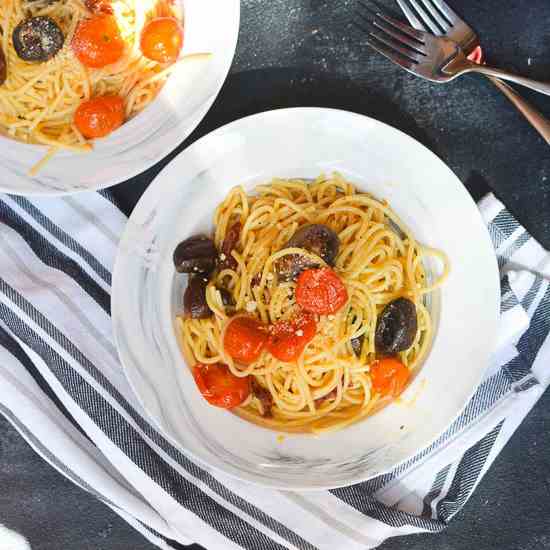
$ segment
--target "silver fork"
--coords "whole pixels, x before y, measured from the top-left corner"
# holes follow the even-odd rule
[[[480,65],[468,60],[458,43],[445,36],[436,36],[426,32],[415,29],[383,13],[378,7],[374,11],[362,2],[357,2],[365,11],[358,14],[370,27],[368,45],[392,61],[414,74],[434,82],[449,82],[462,75],[471,72],[475,72],[508,80],[527,87],[546,95],[550,95],[550,84],[540,82],[484,65]],[[371,14],[368,18],[365,13]]]
[[[414,28],[440,36],[444,35],[458,43],[467,57],[480,45],[479,38],[473,29],[453,11],[444,0],[395,0],[409,21]],[[489,76],[489,80],[502,92],[503,92],[539,133],[548,144],[550,144],[550,121],[516,92],[513,88],[496,78]]]

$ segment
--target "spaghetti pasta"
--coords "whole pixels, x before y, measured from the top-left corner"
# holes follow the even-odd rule
[[[232,253],[237,265],[235,269],[225,268],[215,273],[206,288],[206,300],[213,315],[208,319],[177,318],[177,328],[184,354],[189,365],[225,363],[235,377],[252,377],[256,388],[234,413],[261,426],[277,430],[319,433],[339,429],[370,415],[389,400],[373,388],[372,367],[379,357],[376,347],[376,330],[382,312],[387,305],[403,296],[415,304],[417,320],[412,344],[396,356],[410,373],[418,368],[429,350],[433,332],[432,319],[423,297],[444,283],[449,267],[444,253],[420,245],[386,202],[357,191],[351,183],[335,174],[331,177],[320,177],[313,182],[275,179],[270,184],[257,186],[255,195],[247,195],[242,187],[234,188],[216,210],[214,218],[215,230],[214,241],[219,251],[230,227],[236,222],[241,224],[239,243]],[[299,228],[308,224],[324,224],[338,235],[340,244],[334,268],[349,294],[346,305],[333,314],[318,316],[316,333],[295,362],[283,362],[265,350],[257,360],[245,366],[236,363],[224,348],[223,332],[231,318],[222,298],[219,288],[229,289],[237,311],[245,311],[267,325],[294,318],[301,307],[296,302],[296,280],[278,280],[277,261],[288,255],[305,255],[320,266],[326,264],[320,256],[299,248],[287,248],[286,244]],[[427,254],[442,261],[443,272],[432,281],[426,270],[424,259]],[[272,402],[268,411],[261,394],[266,392]]]
[[[110,4],[124,42],[124,53],[117,62],[98,69],[87,67],[80,62],[70,46],[79,22],[92,16],[83,0],[59,0],[52,2],[45,0],[2,0],[0,6],[1,46],[7,62],[7,79],[0,87],[0,132],[23,143],[47,145],[50,149],[48,158],[58,150],[89,151],[91,146],[78,130],[73,122],[76,109],[82,102],[96,96],[113,95],[120,96],[124,101],[126,119],[133,117],[144,109],[156,96],[175,66],[161,65],[143,56],[139,46],[141,30],[152,18],[169,16],[181,19],[182,15],[175,2],[168,0],[113,0]],[[47,16],[58,24],[65,38],[63,47],[54,57],[42,63],[27,62],[19,57],[14,47],[12,36],[15,27],[26,18]]]

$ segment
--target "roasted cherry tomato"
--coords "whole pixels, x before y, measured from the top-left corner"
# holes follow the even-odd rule
[[[227,365],[215,363],[217,364],[197,364],[193,369],[193,375],[196,383],[201,393],[210,404],[221,408],[230,409],[238,406],[244,402],[249,395],[251,390],[249,377],[238,377],[232,374]]]
[[[410,376],[410,371],[403,363],[396,358],[389,357],[375,361],[370,368],[370,374],[373,392],[380,394],[383,397],[387,396],[396,397],[404,390]]]
[[[183,46],[184,34],[183,28],[177,19],[172,17],[159,17],[150,21],[142,30],[140,46],[144,56],[159,63],[174,63],[177,59]]]
[[[86,66],[92,68],[100,68],[118,61],[123,56],[125,44],[120,32],[116,19],[113,15],[105,14],[98,14],[79,23],[72,41],[72,48],[77,58]]]
[[[75,124],[84,137],[91,139],[105,137],[122,125],[125,119],[123,100],[117,96],[101,96],[82,103],[77,109],[74,116],[74,120]]]
[[[252,317],[242,315],[233,318],[226,327],[223,341],[225,350],[235,361],[244,365],[248,365],[258,358],[266,345],[268,337],[267,327],[258,320]]]
[[[290,321],[278,321],[270,327],[270,333],[267,345],[268,351],[276,358],[284,362],[292,362],[297,360],[303,351],[308,342],[315,336],[317,323],[313,314],[305,312],[302,312]]]
[[[296,301],[304,310],[322,315],[327,314],[332,314],[336,312],[345,305],[348,299],[348,293],[342,281],[332,269],[326,267],[317,269],[309,269],[302,272],[299,277],[296,289]]]
[[[96,13],[100,13],[113,14],[114,12],[112,4],[112,0],[85,0],[85,5],[91,12]]]

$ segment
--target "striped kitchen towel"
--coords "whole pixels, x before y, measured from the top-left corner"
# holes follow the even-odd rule
[[[96,496],[159,547],[167,549],[196,541],[209,550],[256,549],[356,550],[375,547],[388,537],[443,529],[465,503],[488,468],[550,382],[550,255],[525,231],[493,196],[486,197],[479,206],[489,229],[502,272],[502,314],[499,341],[485,379],[461,415],[436,442],[410,460],[385,475],[360,484],[331,491],[296,493],[262,489],[207,470],[174,447],[154,428],[132,394],[118,361],[110,323],[110,284],[117,243],[126,220],[107,193],[84,193],[77,196],[53,199],[0,195],[0,411],[44,458],[76,484]]]

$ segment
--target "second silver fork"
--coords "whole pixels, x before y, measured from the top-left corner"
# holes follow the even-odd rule
[[[426,32],[431,32],[438,36],[446,36],[460,45],[466,55],[470,55],[480,44],[479,38],[473,29],[455,13],[445,0],[395,0],[413,27]],[[502,92],[503,92],[538,132],[549,145],[550,143],[550,121],[516,92],[512,87],[497,78],[488,76],[489,80]]]

